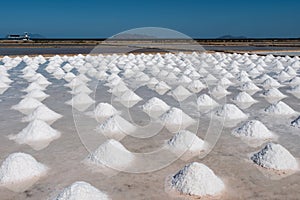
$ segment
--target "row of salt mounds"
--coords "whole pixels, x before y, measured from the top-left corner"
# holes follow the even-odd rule
[[[272,104],[266,108],[265,107],[264,112],[269,113],[267,114],[283,115],[293,115],[297,113],[289,106],[285,103],[281,101],[278,102],[273,104]]]
[[[175,133],[179,131],[180,130],[186,129],[186,128],[195,123],[195,120],[178,108],[172,107],[172,108],[162,115],[160,118],[164,125],[170,132]]]
[[[269,139],[274,137],[274,134],[270,131],[268,129],[264,124],[257,120],[250,120],[241,125],[241,127],[237,128],[232,131],[232,133],[234,136],[246,138],[251,139]]]
[[[170,106],[165,103],[165,102],[160,99],[156,97],[153,97],[145,103],[142,107],[143,111],[149,115],[151,117],[156,118],[160,116],[164,113],[170,109]]]
[[[292,121],[291,124],[293,127],[297,127],[300,128],[300,115],[299,117]]]
[[[120,116],[118,115],[114,115],[110,117],[101,124],[97,126],[96,131],[108,138],[114,139],[119,141],[123,139],[126,135],[129,135],[135,131],[136,131],[137,128],[132,124]]]
[[[89,165],[99,167],[108,167],[118,171],[123,171],[133,163],[135,159],[134,154],[133,154],[129,151],[119,142],[115,140],[111,139],[105,142],[99,146],[96,150],[88,155],[84,162]]]
[[[180,156],[183,160],[187,160],[195,156],[200,154],[203,150],[204,151],[206,146],[203,140],[201,139],[195,134],[189,131],[185,130],[182,130],[177,133],[169,140],[167,142],[167,148],[172,152],[178,156]]]
[[[22,131],[15,135],[10,135],[8,139],[13,140],[20,144],[27,144],[34,148],[35,150],[39,150],[44,148],[48,146],[50,142],[60,137],[61,133],[57,131],[52,128],[45,122],[41,120],[37,119],[36,119],[31,122]]]
[[[220,178],[216,176],[214,172],[204,164],[196,162],[188,164],[182,169],[172,176],[168,183],[171,190],[184,195],[203,197],[216,196],[221,194],[225,190],[225,186],[223,182]]]
[[[32,183],[37,181],[38,179],[46,174],[48,170],[48,167],[38,162],[37,162],[35,158],[28,154],[22,153],[13,153],[8,156],[3,162],[0,169],[0,181],[1,185],[13,190],[16,189],[17,185],[21,185],[24,183],[28,184],[28,181],[32,182]]]
[[[52,200],[110,200],[109,196],[103,192],[99,190],[90,184],[86,182],[82,181],[79,181],[75,182],[66,188],[56,197]]]
[[[268,169],[281,170],[296,170],[298,169],[298,165],[297,161],[290,152],[280,145],[281,144],[268,143],[264,148],[257,153],[254,154],[251,158],[251,160],[255,163],[260,166]]]

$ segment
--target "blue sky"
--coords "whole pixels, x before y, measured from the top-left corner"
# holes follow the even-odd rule
[[[38,33],[50,38],[106,38],[129,29],[141,27],[162,27],[176,30],[194,38],[212,38],[224,35],[233,35],[238,36],[243,35],[249,37],[300,37],[300,1],[296,0],[183,0],[179,1],[175,0],[134,0],[130,1],[122,0],[107,1],[95,0],[72,0],[67,1],[59,0],[16,0],[10,1],[1,1],[0,24],[0,36],[4,36],[9,33],[21,33],[25,32]]]

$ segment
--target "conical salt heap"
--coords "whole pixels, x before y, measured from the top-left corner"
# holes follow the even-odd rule
[[[281,101],[279,101],[279,102],[272,104],[263,110],[266,112],[266,113],[278,115],[293,115],[297,113],[289,106],[285,103]]]
[[[28,144],[30,145],[34,143],[43,142],[45,141],[50,142],[55,139],[59,138],[61,134],[57,131],[50,127],[46,122],[37,119],[31,122],[30,122],[28,126],[23,129],[22,131],[15,135],[10,135],[9,138],[11,140],[15,140],[17,143],[22,144]]]
[[[23,122],[29,122],[37,119],[40,120],[47,122],[50,125],[63,116],[59,114],[50,109],[46,106],[44,105],[40,105],[30,114],[22,119]]]
[[[91,105],[95,102],[88,94],[84,93],[79,93],[77,94],[70,100],[65,103],[69,105],[70,105],[75,108],[79,111],[83,111],[85,110]]]
[[[52,200],[110,200],[109,196],[103,192],[99,190],[90,184],[86,182],[80,181],[76,181],[78,182],[75,182],[71,185],[66,188],[56,197]]]
[[[191,94],[187,89],[180,85],[179,86],[170,92],[170,93],[174,98],[175,99],[179,101],[183,101],[188,98]]]
[[[274,136],[272,132],[268,130],[268,129],[264,124],[257,120],[252,120],[245,122],[242,126],[233,130],[232,134],[238,137],[242,137],[252,139],[266,139],[273,138]]]
[[[169,131],[175,133],[186,128],[191,125],[195,122],[190,116],[185,113],[180,109],[173,107],[159,118],[161,118],[161,120]]]
[[[46,94],[46,93],[39,89],[35,89],[33,90],[32,90],[27,94],[24,96],[25,98],[28,97],[33,98],[39,101],[42,101],[51,95]]]
[[[190,156],[186,154],[190,154],[191,156],[196,155],[198,154],[205,149],[204,141],[201,139],[195,134],[189,131],[185,130],[182,130],[177,133],[169,140],[168,139],[167,145],[168,149],[169,149],[176,154],[180,156],[184,154],[185,154],[188,156]]]
[[[149,115],[151,117],[158,117],[170,109],[170,105],[169,107],[165,102],[160,99],[156,97],[153,97],[145,103],[142,107],[143,111]]]
[[[276,88],[272,88],[267,90],[265,91],[264,91],[262,95],[266,98],[281,99],[287,97],[287,96],[282,93]]]
[[[105,120],[110,117],[119,113],[111,104],[107,103],[99,103],[94,110],[94,115],[97,121],[99,122],[103,122],[103,120]]]
[[[197,99],[197,105],[200,107],[214,107],[219,105],[218,103],[209,96],[207,94],[204,94],[200,95]]]
[[[256,100],[251,97],[248,93],[244,92],[240,92],[237,96],[233,97],[233,99],[231,99],[235,102],[240,103],[253,103],[257,102]]]
[[[298,169],[298,165],[297,161],[289,151],[287,150],[282,146],[280,144],[268,143],[264,148],[257,153],[254,154],[251,158],[252,161],[256,164],[260,166],[268,169],[281,170],[296,170]]]
[[[119,140],[123,139],[126,135],[130,135],[132,133],[136,130],[136,127],[126,120],[120,116],[118,115],[114,115],[106,120],[101,124],[97,126],[96,130],[108,138]]]
[[[125,169],[129,166],[134,162],[134,155],[129,151],[119,142],[115,140],[111,139],[109,140],[108,140],[102,144],[93,152],[87,157],[87,163],[96,165],[105,166],[119,171]]]
[[[45,175],[48,169],[46,166],[36,161],[36,159],[31,156],[31,155],[23,153],[13,153],[8,156],[3,162],[0,169],[0,183],[5,185],[8,184],[15,184],[33,179],[37,179],[41,176]]]
[[[140,97],[132,91],[130,90],[128,90],[124,92],[121,96],[116,99],[125,106],[125,107],[130,108],[132,107],[140,101],[143,99]]]
[[[12,109],[17,110],[23,113],[24,114],[30,114],[33,110],[37,108],[38,106],[43,105],[41,102],[35,99],[30,97],[27,97],[23,99],[16,105],[12,106]]]
[[[241,111],[238,107],[233,104],[226,104],[222,106],[222,107],[215,111],[215,114],[220,117],[224,117],[226,121],[227,120],[235,120],[246,119],[248,116]]]
[[[172,189],[181,194],[193,196],[203,197],[208,196],[215,196],[220,194],[225,188],[225,186],[221,179],[217,177],[213,171],[205,165],[197,162],[192,163],[188,164],[174,175],[172,177],[170,185],[171,189]]]

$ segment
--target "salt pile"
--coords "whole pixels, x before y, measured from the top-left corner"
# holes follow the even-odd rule
[[[226,96],[227,95],[231,93],[227,91],[225,87],[221,85],[218,85],[213,88],[212,89],[210,92],[213,96],[217,97],[217,98]]]
[[[172,137],[167,143],[167,148],[169,149],[177,155],[180,156],[184,154],[188,155],[187,156],[187,160],[190,156],[196,155],[201,153],[200,152],[204,150],[204,141],[201,139],[195,134],[189,131],[185,130],[181,130]],[[186,154],[191,154],[189,155]]]
[[[274,136],[272,132],[268,130],[268,129],[264,124],[257,120],[252,120],[245,122],[241,127],[234,129],[232,133],[234,136],[247,138],[252,139],[264,139],[273,138]]]
[[[0,183],[6,185],[12,185],[27,181],[31,179],[37,179],[42,176],[47,172],[48,168],[44,165],[36,161],[36,159],[31,156],[31,155],[23,153],[13,153],[8,156],[3,162],[0,169]]]
[[[95,102],[88,94],[84,93],[81,93],[77,94],[70,100],[65,103],[68,104],[75,108],[79,111],[83,111],[87,109],[89,106]]]
[[[215,115],[216,115],[220,117],[224,117],[226,121],[227,120],[235,120],[246,119],[248,116],[241,111],[238,107],[233,104],[226,104],[222,106],[222,107],[215,111]]]
[[[281,115],[293,115],[297,113],[289,106],[283,102],[281,101],[278,102],[273,104],[272,104],[268,107],[264,109],[265,112],[270,114]]]
[[[220,178],[216,176],[214,172],[204,164],[196,162],[188,164],[174,175],[172,177],[170,185],[171,189],[175,190],[181,194],[195,196],[203,197],[208,196],[215,196],[221,193],[225,188],[224,184]]]
[[[14,140],[18,143],[21,144],[25,144],[32,145],[32,147],[38,150],[45,147],[46,146],[52,141],[60,137],[60,132],[57,131],[50,127],[46,122],[37,119],[33,121],[19,133],[15,135],[10,135],[9,138],[10,140]],[[43,142],[47,143],[40,146],[37,144]]]
[[[262,95],[266,98],[281,99],[287,97],[287,96],[282,93],[276,88],[272,88],[267,90],[265,91],[264,91]]]
[[[190,116],[185,113],[180,109],[173,107],[172,108],[160,117],[165,126],[170,132],[175,133],[186,128],[191,125],[195,122]]]
[[[154,88],[154,89],[158,94],[163,95],[172,88],[164,82],[162,81],[161,81],[155,85]]]
[[[33,110],[37,108],[38,106],[43,105],[41,102],[35,99],[30,97],[25,97],[27,98],[22,99],[18,104],[11,107],[12,109],[17,110],[23,113],[24,114],[30,114]]]
[[[41,90],[37,89],[33,89],[35,90],[32,90],[27,94],[24,96],[25,98],[28,97],[33,98],[39,101],[43,101],[45,99],[51,95],[49,95],[47,94]]]
[[[263,87],[266,88],[270,88],[277,87],[277,88],[281,86],[279,82],[278,83],[275,79],[271,78],[269,78],[265,80],[262,84]]]
[[[119,115],[115,115],[109,118],[101,124],[97,126],[96,130],[100,133],[104,135],[105,137],[113,139],[118,140],[118,141],[122,139],[127,135],[129,135],[135,131],[136,129],[136,127],[126,120],[120,116]]]
[[[197,105],[200,107],[214,107],[219,105],[218,103],[209,96],[207,94],[204,94],[200,95],[197,99]]]
[[[110,200],[109,196],[96,188],[90,184],[86,182],[80,181],[76,181],[78,182],[75,182],[71,185],[66,188],[55,198],[52,200]]]
[[[293,127],[297,127],[300,128],[300,115],[299,117],[292,121],[291,124]]]
[[[88,164],[92,164],[101,166],[105,166],[113,169],[121,171],[125,169],[129,166],[134,162],[134,155],[129,151],[119,142],[115,140],[111,139],[109,140],[108,140],[102,144],[93,152],[87,157],[86,161]]]
[[[248,92],[252,92],[259,91],[260,89],[260,88],[256,86],[253,82],[245,82],[247,83],[243,83],[239,88],[240,90]]]
[[[143,111],[149,115],[150,117],[154,117],[154,118],[158,117],[170,109],[170,105],[169,107],[165,102],[160,99],[156,97],[153,97],[145,103],[142,107]]]
[[[105,120],[110,117],[119,113],[111,104],[107,103],[99,103],[94,110],[94,115],[96,119],[99,122],[103,122],[101,121]]]
[[[296,170],[298,169],[298,165],[297,161],[289,151],[279,144],[269,143],[264,147],[264,148],[257,153],[254,154],[251,158],[251,160],[255,163],[260,166],[268,169],[281,170]]]
[[[289,90],[287,92],[294,94],[300,94],[300,85],[297,85],[293,87]]]
[[[40,105],[30,114],[22,119],[23,122],[29,122],[37,119],[40,120],[47,122],[50,125],[63,116],[50,109],[46,106],[44,105]]]
[[[80,93],[91,94],[92,92],[91,88],[90,90],[86,85],[81,85],[74,87],[70,93],[75,95]]]
[[[201,92],[200,91],[205,88],[207,87],[199,80],[193,80],[192,83],[189,84],[187,88],[192,92],[195,93]]]
[[[233,97],[233,99],[231,99],[235,102],[240,103],[252,103],[257,102],[256,100],[251,97],[248,93],[244,92],[240,92],[237,96]]]
[[[9,87],[10,86],[5,83],[1,81],[0,82],[0,94],[3,94]]]
[[[183,87],[184,86],[179,85],[177,88],[170,92],[170,93],[175,99],[179,101],[183,101],[188,98],[191,94],[188,90]]]
[[[29,84],[27,88],[22,91],[27,92],[29,92],[33,90],[45,90],[45,87],[43,87],[38,84],[34,82],[30,84]]]
[[[118,96],[118,102],[119,100],[121,104],[122,103],[125,107],[130,108],[132,107],[140,101],[143,99],[140,97],[132,91],[131,90],[127,90],[127,91],[123,93],[119,98]]]

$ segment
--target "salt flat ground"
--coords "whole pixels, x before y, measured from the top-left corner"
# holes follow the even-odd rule
[[[242,122],[232,127],[224,127],[219,139],[210,153],[202,159],[195,157],[187,161],[178,159],[169,165],[159,170],[146,173],[134,173],[120,172],[112,176],[99,172],[95,172],[82,163],[91,150],[97,148],[103,140],[95,130],[98,122],[85,114],[94,109],[93,105],[87,110],[80,112],[65,103],[73,97],[69,92],[70,88],[65,87],[66,82],[62,79],[58,80],[44,69],[48,66],[49,60],[39,66],[37,72],[46,77],[51,83],[44,92],[51,95],[42,102],[56,112],[62,114],[62,118],[53,123],[52,127],[62,133],[61,137],[51,142],[48,147],[37,151],[25,144],[21,145],[8,139],[8,135],[18,133],[29,124],[21,121],[25,115],[10,108],[19,102],[25,93],[21,91],[30,84],[22,76],[21,70],[27,65],[23,62],[8,70],[12,82],[9,88],[1,96],[0,109],[1,113],[0,118],[1,135],[0,146],[0,160],[2,161],[10,154],[14,152],[26,152],[50,168],[49,173],[24,192],[14,192],[0,186],[0,196],[2,200],[15,199],[30,199],[34,200],[47,199],[55,196],[65,187],[76,181],[86,181],[102,191],[104,191],[113,199],[193,199],[193,197],[186,196],[172,197],[165,190],[165,180],[167,176],[175,173],[188,163],[195,161],[203,163],[213,170],[225,183],[226,188],[220,199],[297,199],[300,195],[300,173],[295,173],[286,177],[273,177],[253,164],[249,159],[249,155],[260,150],[265,142],[261,145],[254,147],[248,145],[239,138],[235,137],[231,134],[232,130],[239,126]],[[263,90],[251,95],[259,102],[241,111],[249,115],[249,119],[258,119],[270,130],[278,135],[278,139],[274,141],[289,150],[294,157],[300,158],[300,148],[299,143],[300,129],[291,126],[291,121],[298,116],[286,117],[278,117],[266,114],[262,110],[271,104],[261,95]],[[137,153],[154,151],[162,146],[164,142],[175,135],[164,128],[151,138],[140,139],[128,136],[120,141],[128,150]],[[149,118],[140,108],[147,100],[155,96],[165,101],[168,105],[180,107],[180,104],[169,95],[160,95],[146,86],[142,86],[133,91],[143,99],[130,109],[132,121],[138,124],[145,124],[149,122]],[[181,107],[185,112],[195,119],[199,120],[200,124],[197,135],[203,139],[209,126],[211,118],[196,109],[194,99],[187,99],[191,106]],[[102,102],[111,103],[112,94],[108,92],[109,87],[105,86],[106,80],[97,81],[94,77],[90,77],[91,81],[87,85],[94,91],[90,95],[97,103]],[[290,89],[289,84],[283,83],[279,90],[288,97],[282,100],[296,111],[300,112],[300,100],[286,91]],[[220,99],[214,98],[219,104],[232,103],[231,99],[241,91],[237,88],[241,83],[237,81],[235,76],[231,80],[235,83],[226,89],[231,93]],[[212,130],[219,130],[221,122],[212,121]],[[215,71],[205,68],[212,74],[219,79],[223,77]],[[208,90],[204,89],[194,95],[208,94]],[[114,102],[115,107],[125,110],[120,103]],[[248,69],[246,65],[240,65],[240,71]],[[128,85],[135,82],[133,78],[127,80]],[[170,84],[172,89],[177,87],[179,83]],[[299,71],[294,77],[299,77]],[[205,83],[204,78],[198,78]],[[273,71],[266,71],[271,75]],[[160,80],[166,80],[162,76]],[[212,86],[218,84],[214,82]],[[257,84],[262,90],[261,85]],[[164,157],[159,158],[163,161]]]

